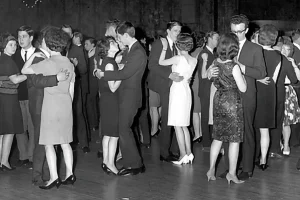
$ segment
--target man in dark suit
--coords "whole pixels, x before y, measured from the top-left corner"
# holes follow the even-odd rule
[[[173,155],[178,153],[178,146],[176,138],[173,139],[174,154],[170,150],[171,143],[172,139],[171,131],[171,127],[167,125],[168,120],[168,116],[169,98],[170,87],[173,81],[178,82],[182,81],[184,79],[177,73],[172,73],[171,66],[161,66],[158,64],[161,52],[163,47],[161,41],[162,40],[157,40],[152,46],[149,61],[148,68],[149,66],[148,84],[148,88],[156,92],[160,95],[161,105],[161,131],[159,135],[160,145],[160,160],[170,162],[178,159],[178,156]],[[169,44],[166,53],[166,59],[170,58],[177,54],[177,50],[175,46],[175,42],[181,30],[182,24],[177,21],[172,21],[167,24],[167,39]]]
[[[292,35],[293,45],[293,53],[292,57],[295,61],[295,62],[299,67],[300,63],[300,30],[298,29],[294,31],[293,31]],[[291,130],[290,145],[293,147],[299,147],[300,145],[300,123],[295,124],[291,125]],[[298,101],[299,104],[300,94],[300,83],[297,84],[293,84],[293,87],[297,95]]]
[[[252,43],[246,39],[246,34],[248,31],[249,20],[246,16],[241,14],[242,15],[236,15],[232,17],[230,22],[231,30],[234,34],[236,34],[239,40],[239,53],[237,58],[237,62],[240,66],[241,70],[245,77],[247,85],[247,89],[245,93],[242,93],[242,99],[244,115],[244,140],[242,146],[242,164],[243,170],[238,177],[242,180],[246,180],[252,177],[254,164],[255,145],[255,141],[254,128],[253,126],[256,108],[256,80],[262,79],[266,76],[266,72],[262,49],[259,45]],[[228,145],[225,145],[226,156],[228,154]],[[209,71],[209,74],[214,73],[215,69]],[[228,171],[227,171],[220,176],[224,177]],[[228,165],[228,157],[226,157],[227,163]]]
[[[67,56],[75,65],[76,80],[75,82],[73,107],[74,115],[74,122],[75,134],[82,149],[84,153],[90,152],[88,137],[88,130],[86,116],[86,96],[88,92],[88,80],[87,61],[84,49],[81,44],[82,38],[82,34],[76,31],[76,35],[72,33],[72,28],[68,25],[63,25],[62,30],[69,34],[71,36],[72,42],[69,49],[68,48]]]
[[[122,158],[123,168],[119,171],[119,175],[123,176],[130,175],[135,175],[139,173],[143,173],[145,169],[138,151],[136,142],[131,129],[134,118],[142,104],[142,79],[147,63],[147,56],[145,50],[135,38],[135,29],[130,22],[123,22],[117,26],[116,32],[118,41],[129,47],[126,54],[123,58],[122,61],[125,65],[123,69],[118,71],[110,71],[102,72],[98,69],[95,75],[99,78],[103,77],[106,81],[117,80],[123,80],[119,88],[119,124],[120,148],[122,152]]]

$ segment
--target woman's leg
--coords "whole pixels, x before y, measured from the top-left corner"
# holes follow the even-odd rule
[[[11,148],[13,140],[14,134],[5,134],[7,135],[3,135],[2,142],[2,150],[1,165],[5,165],[6,167],[11,168],[11,167],[8,161],[11,150]]]
[[[215,167],[217,158],[220,152],[221,147],[223,142],[218,140],[213,140],[212,145],[211,143],[210,156],[210,167],[208,173],[207,171],[207,176],[213,176],[214,178],[215,174]]]
[[[291,133],[291,129],[290,126],[284,126],[283,129],[283,133],[284,147],[283,151],[290,151],[289,142],[290,137]]]
[[[118,173],[118,171],[115,165],[115,159],[117,147],[118,139],[120,138],[116,137],[109,137],[108,148],[108,158],[107,167],[111,170],[116,174]]]
[[[2,160],[2,154],[3,150],[2,152],[3,144],[3,139],[4,135],[0,135],[0,162]],[[1,164],[2,163],[0,163],[0,164]]]
[[[269,129],[267,128],[260,128],[260,132],[261,136],[260,141],[261,151],[261,155],[260,164],[266,164],[267,158],[267,153],[269,148],[270,140],[269,133]]]
[[[186,154],[185,143],[185,139],[182,127],[177,126],[173,127],[175,128],[176,137],[177,139],[180,152],[180,156],[179,160],[184,157],[187,153]]]
[[[50,179],[47,184],[47,186],[49,185],[58,178],[57,169],[57,159],[55,150],[53,145],[45,145],[46,157],[49,169],[50,175]]]
[[[105,135],[104,134],[102,142],[103,154],[103,163],[106,164],[108,163],[108,151],[109,137]]]
[[[150,111],[151,123],[151,136],[152,136],[158,131],[158,127],[159,115],[158,108],[156,107],[150,107]]]
[[[200,113],[193,113],[193,125],[195,136],[194,134],[193,141],[199,138],[200,136],[200,130],[201,126],[200,123],[201,125],[200,120]]]
[[[192,153],[191,148],[190,134],[188,128],[186,127],[182,127],[183,132],[184,136],[184,141],[186,154],[189,155]]]
[[[230,144],[229,142],[229,149],[228,153],[229,161],[229,174],[230,174],[234,177],[236,177],[236,171],[237,163],[239,152],[239,147],[240,143],[235,142],[231,142]]]
[[[73,152],[71,147],[70,144],[61,144],[61,147],[63,151],[64,159],[66,166],[66,177],[65,179],[72,175],[73,175]]]

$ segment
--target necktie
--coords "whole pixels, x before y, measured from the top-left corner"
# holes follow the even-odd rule
[[[173,43],[172,48],[172,52],[173,56],[178,55],[177,49],[176,48],[175,43]]]
[[[25,51],[25,56],[24,54],[25,63],[27,60],[27,51]]]

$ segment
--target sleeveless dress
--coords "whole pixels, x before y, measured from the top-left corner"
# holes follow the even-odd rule
[[[100,102],[100,111],[101,133],[106,136],[115,137],[119,137],[118,125],[119,123],[118,118],[119,120],[119,111],[118,90],[117,90],[113,93],[110,89],[107,80],[106,82],[103,78],[98,80],[100,95],[101,93]],[[101,71],[105,71],[105,66],[108,64],[112,64],[115,72],[118,68],[116,61],[115,62],[114,58],[108,57],[105,58],[104,58],[100,67]]]
[[[170,88],[169,101],[168,124],[170,126],[189,126],[190,124],[190,115],[192,102],[192,98],[191,91],[188,81],[188,79],[190,79],[192,75],[196,65],[192,66],[188,63],[187,59],[183,56],[180,56],[180,60],[178,64],[172,66],[172,72],[176,72],[180,74],[179,75],[184,77],[184,79],[180,82],[173,82]]]
[[[215,78],[213,84],[216,86],[217,90],[214,96],[214,105],[213,116],[214,120],[212,137],[216,140],[227,142],[243,142],[244,124],[243,112],[241,94],[237,86],[232,73],[232,69],[237,64],[233,62],[221,63],[214,61],[214,65],[219,68],[219,77]]]

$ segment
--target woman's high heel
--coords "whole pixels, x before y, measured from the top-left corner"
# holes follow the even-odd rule
[[[193,143],[201,143],[202,139],[202,136],[198,137],[198,138],[193,140]]]
[[[232,174],[227,173],[226,178],[228,182],[229,185],[231,182],[231,181],[235,183],[236,184],[240,184],[245,182],[241,180],[239,180],[236,176],[230,175]]]
[[[215,173],[211,173],[209,170],[206,175],[207,175],[208,181],[209,183],[210,180],[215,181],[216,179],[215,175],[213,174]]]
[[[42,186],[39,186],[40,189],[44,189],[47,190],[52,188],[56,186],[58,189],[61,184],[61,181],[58,177],[57,179],[47,186],[46,185]]]
[[[192,153],[188,155],[189,163],[190,161],[191,165],[194,159],[194,155]]]
[[[76,180],[76,176],[74,175],[70,175],[68,178],[61,182],[61,184],[66,185],[73,185]]]
[[[186,164],[189,162],[189,159],[187,155],[185,155],[185,156],[181,158],[181,160],[177,161],[173,161],[172,160],[173,164],[179,165]]]

